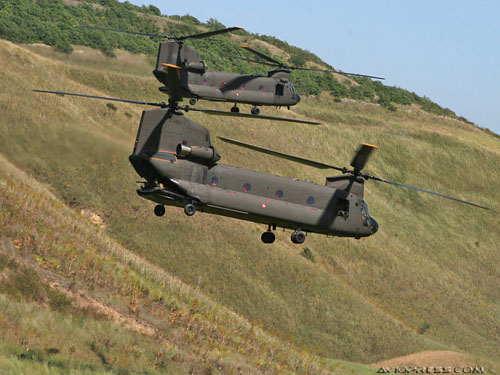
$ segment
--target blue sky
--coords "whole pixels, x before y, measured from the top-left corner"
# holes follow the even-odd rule
[[[334,67],[346,71],[386,77],[385,84],[398,86],[428,97],[442,106],[450,109],[483,127],[488,128],[500,134],[500,9],[500,1],[492,0],[421,0],[412,2],[401,0],[355,0],[265,1],[261,0],[245,1],[193,0],[187,1],[131,0],[135,4],[155,5],[166,15],[182,15],[189,14],[204,22],[213,17],[227,26],[242,26],[249,32],[270,35],[286,41],[290,44],[309,50]]]

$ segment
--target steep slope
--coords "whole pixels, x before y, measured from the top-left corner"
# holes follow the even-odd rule
[[[160,268],[139,257],[109,238],[96,220],[90,221],[87,214],[65,205],[44,186],[0,156],[0,323],[2,327],[0,350],[0,373],[5,374],[33,373],[54,374],[79,373],[112,374],[152,374],[169,372],[173,374],[242,373],[248,374],[277,373],[327,374],[334,370],[338,373],[371,373],[368,367],[341,361],[326,362],[304,350],[300,350],[288,340],[281,340],[208,298],[197,289],[190,287]]]
[[[134,194],[136,176],[128,163],[141,108],[118,103],[115,110],[104,102],[31,94],[31,88],[56,89],[137,99],[159,99],[154,78],[138,73],[124,73],[101,67],[86,68],[70,58],[60,62],[48,53],[44,57],[2,40],[0,47],[3,89],[0,93],[0,150],[10,162],[49,186],[56,196],[77,212],[86,209],[102,217],[107,228],[100,230],[144,260],[168,272],[228,309],[281,338],[276,347],[286,342],[321,356],[370,363],[423,350],[444,349],[463,351],[495,361],[499,352],[500,290],[492,286],[500,285],[498,220],[493,213],[375,183],[367,185],[366,199],[381,228],[375,236],[361,241],[310,236],[305,244],[315,256],[314,263],[300,255],[304,249],[291,244],[287,235],[281,235],[271,248],[260,243],[261,226],[203,214],[188,218],[178,209],[168,209],[165,218],[152,217],[152,205]],[[347,164],[360,141],[377,144],[381,147],[368,166],[369,171],[387,178],[465,198],[500,210],[500,141],[466,122],[429,114],[415,107],[402,107],[393,113],[377,105],[338,103],[325,97],[303,102],[291,114],[325,121],[325,125],[316,127],[207,117],[190,113],[189,117],[207,127],[213,135],[223,135],[335,164]],[[216,143],[225,163],[322,183],[325,177],[320,172]],[[237,341],[237,329],[231,326],[224,332]],[[280,355],[272,354],[262,360],[271,362]],[[258,362],[259,356],[249,353],[247,357]],[[280,114],[280,110],[266,109],[268,114]],[[53,232],[47,228],[47,247]],[[84,256],[78,261],[87,264]]]

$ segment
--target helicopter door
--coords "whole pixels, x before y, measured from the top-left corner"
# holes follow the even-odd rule
[[[349,200],[347,199],[342,198],[338,198],[336,202],[335,209],[335,216],[343,218],[345,220],[347,220],[349,216]]]
[[[281,97],[284,95],[284,85],[279,83],[276,85],[275,94],[276,96]]]

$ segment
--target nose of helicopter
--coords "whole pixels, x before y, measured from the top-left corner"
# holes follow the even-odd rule
[[[371,234],[373,234],[377,232],[378,230],[378,223],[374,220],[376,219],[370,218],[371,226]]]
[[[297,103],[299,103],[301,99],[300,95],[296,94],[295,93],[296,97]]]

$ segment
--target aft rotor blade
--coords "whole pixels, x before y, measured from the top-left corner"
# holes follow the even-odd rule
[[[131,31],[106,28],[90,26],[77,26],[75,27],[97,30],[110,31],[130,34],[137,35],[160,38],[171,39],[175,40],[180,41],[187,39],[193,39],[206,38],[215,35],[219,34],[233,31],[243,29],[242,27],[233,27],[214,31],[197,34],[186,36],[159,35],[157,34],[144,33]]]
[[[415,187],[395,182],[368,175],[362,175],[363,177],[367,179],[371,179],[393,185],[395,186],[402,187],[418,191],[427,193],[438,196],[456,201],[462,203],[485,209],[490,210],[490,208],[477,204],[460,199],[435,192]]]
[[[364,167],[368,159],[372,152],[377,146],[372,145],[368,144],[362,144],[355,155],[350,165],[354,168],[354,172],[358,172],[362,170]]]
[[[122,102],[126,103],[146,105],[164,107],[166,106],[166,103],[162,102],[161,103],[157,102],[150,102],[130,100],[114,98],[97,96],[82,94],[65,92],[55,91],[41,90],[35,89],[31,91],[42,93],[47,93],[61,95],[65,95],[83,97],[98,99],[102,100]]]
[[[217,30],[203,33],[186,36],[177,37],[176,40],[195,39],[205,38],[211,36],[229,32],[243,29],[244,28],[238,26],[236,27],[232,27],[224,29]]]
[[[237,113],[206,109],[189,107],[188,105],[183,107],[175,107],[176,109],[183,110],[187,112],[194,111],[202,112],[211,115],[216,115],[238,117],[267,120],[272,120],[317,125],[321,122],[317,122],[288,118],[284,118],[271,116]],[[34,89],[35,92],[63,95],[82,97],[104,100],[128,103],[134,104],[147,105],[165,108],[169,106],[166,102],[151,102],[130,100],[82,94],[57,91],[40,90]]]
[[[245,49],[262,58],[263,59],[267,60],[267,61],[275,64],[282,67],[286,67],[286,65],[264,54],[245,45],[240,45],[240,47]]]
[[[169,38],[168,36],[162,35],[153,34],[137,32],[124,30],[121,30],[106,28],[91,26],[86,26],[80,25],[82,26],[74,26],[78,28],[83,28],[93,30],[97,30],[110,31],[124,33],[136,35],[140,35],[144,36],[162,38]]]
[[[285,159],[320,169],[333,169],[341,171],[345,170],[342,168],[319,162],[311,160],[296,156],[291,155],[268,149],[246,143],[231,139],[223,137],[218,136],[218,138],[225,142],[233,144],[242,147],[267,154]]]
[[[205,109],[186,106],[184,107],[179,107],[187,112],[190,111],[197,111],[205,113],[212,115],[216,115],[236,117],[250,118],[253,119],[272,120],[288,122],[300,123],[312,125],[318,125],[322,123],[316,122],[289,118],[285,118],[272,116],[260,115],[247,114],[243,113],[230,112],[215,110]]]

